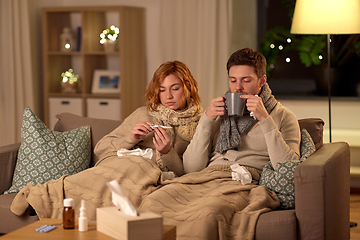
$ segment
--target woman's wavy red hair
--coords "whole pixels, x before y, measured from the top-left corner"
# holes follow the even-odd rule
[[[184,87],[184,93],[183,98],[186,102],[186,106],[188,106],[192,103],[199,106],[201,101],[198,92],[198,88],[196,80],[193,77],[190,71],[187,66],[183,63],[179,61],[168,61],[170,62],[163,63],[155,72],[151,81],[146,89],[145,96],[146,104],[148,109],[154,110],[154,107],[162,103],[160,101],[159,94],[160,86],[165,77],[169,75],[173,74],[179,78],[182,82]]]

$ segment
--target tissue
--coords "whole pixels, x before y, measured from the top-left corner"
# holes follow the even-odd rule
[[[123,148],[117,151],[117,156],[122,156],[133,155],[140,156],[151,159],[153,155],[153,150],[150,148],[146,148],[148,149],[143,150],[139,148],[132,150],[128,150]]]
[[[123,195],[121,188],[119,184],[116,180],[114,180],[105,184],[107,184],[107,185],[110,189],[112,193],[112,200],[113,204],[119,208],[120,208],[120,211],[127,215],[133,216],[137,216],[137,212],[135,208],[132,204],[128,198]]]
[[[231,168],[233,172],[232,173],[232,179],[238,181],[242,181],[240,182],[244,185],[252,182],[252,178],[251,174],[245,167],[241,166],[238,164],[234,164],[229,167]]]

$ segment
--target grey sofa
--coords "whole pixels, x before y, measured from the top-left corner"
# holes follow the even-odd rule
[[[277,210],[260,215],[256,226],[255,239],[274,239],[278,240],[305,239],[350,239],[349,218],[350,176],[350,152],[348,143],[340,142],[323,144],[322,134],[324,122],[320,119],[303,119],[298,121],[301,128],[306,128],[314,141],[317,151],[297,167],[295,173],[295,209],[287,210]],[[53,130],[60,131],[67,131],[85,125],[91,125],[92,149],[96,142],[119,125],[120,121],[97,119],[82,117],[67,113],[57,115],[58,121]],[[20,218],[10,211],[10,206],[16,193],[5,195],[0,195],[0,233],[8,233],[33,222],[38,220],[37,216],[30,216],[26,213]],[[20,143],[0,147],[0,193],[2,193],[10,187],[15,166]],[[95,164],[98,159],[93,154],[91,166]]]

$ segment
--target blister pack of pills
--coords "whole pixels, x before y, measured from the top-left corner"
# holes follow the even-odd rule
[[[57,228],[56,227],[55,225],[44,225],[40,227],[35,230],[37,232],[48,232]]]

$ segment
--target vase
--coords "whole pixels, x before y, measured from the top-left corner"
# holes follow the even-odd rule
[[[110,40],[106,40],[103,45],[104,47],[104,51],[107,52],[113,52],[117,51],[117,42],[115,41]]]
[[[59,46],[61,51],[73,51],[75,48],[74,40],[70,29],[71,28],[65,27],[63,30],[62,34],[60,36],[60,46]]]
[[[78,83],[76,82],[71,84],[68,82],[62,82],[61,85],[61,92],[64,93],[77,93],[78,89]]]

